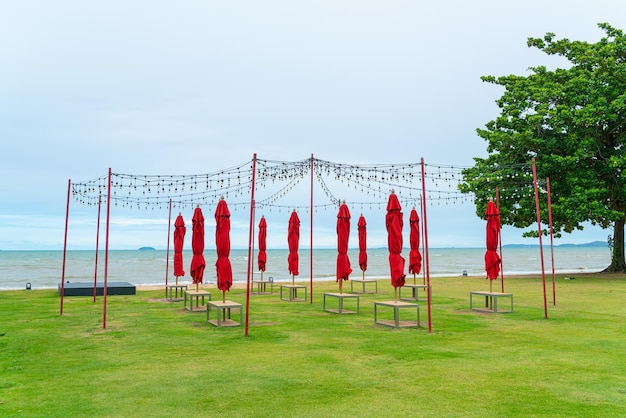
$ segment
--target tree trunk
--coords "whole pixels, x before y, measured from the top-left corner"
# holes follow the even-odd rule
[[[624,249],[625,248],[624,241],[624,228],[625,222],[624,218],[622,218],[616,221],[615,220],[611,265],[604,270],[604,272],[626,272],[626,265]]]

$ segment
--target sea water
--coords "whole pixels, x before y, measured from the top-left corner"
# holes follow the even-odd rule
[[[67,251],[63,264],[64,251],[0,251],[0,290],[24,289],[29,282],[32,288],[56,288],[64,276],[65,282],[83,282],[104,281],[105,266],[108,282],[120,281],[129,282],[135,285],[165,285],[166,277],[169,284],[175,283],[177,278],[173,276],[173,252],[170,248],[169,255],[167,250],[110,250],[106,256],[104,251],[91,251]],[[601,271],[610,264],[611,254],[607,247],[556,246],[543,248],[543,261],[546,274],[551,274],[553,264],[556,274],[591,273]],[[428,261],[430,277],[471,276],[485,276],[484,263],[484,248],[434,248],[428,250]],[[310,281],[312,264],[312,280],[334,280],[337,255],[336,249],[313,249],[311,262],[311,250],[300,248],[299,253],[299,275],[292,277],[295,281]],[[540,274],[542,270],[542,254],[538,246],[506,247],[502,249],[502,264],[505,277],[528,274]],[[384,279],[389,277],[388,249],[384,248],[368,249],[368,266],[364,274],[358,266],[358,248],[348,252],[353,271],[351,279],[368,278]],[[288,270],[288,249],[268,249],[267,254],[267,264],[263,279],[271,277],[278,282],[289,282],[293,279]],[[231,249],[230,258],[234,284],[247,282],[248,262],[248,249]],[[203,283],[216,283],[215,267],[216,255],[214,250],[204,252],[206,263]],[[184,275],[178,278],[179,284],[191,284],[189,269],[192,257],[191,251],[183,251]],[[261,276],[257,266],[257,252],[253,252],[251,263],[251,279],[259,280]],[[402,256],[406,259],[408,268],[408,249],[403,249]],[[414,277],[406,271],[408,279]],[[426,258],[422,262],[424,272]]]

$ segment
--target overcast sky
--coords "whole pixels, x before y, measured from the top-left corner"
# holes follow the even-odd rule
[[[106,175],[109,167],[120,173],[151,174],[208,173],[251,160],[254,153],[261,159],[296,161],[314,156],[324,160],[357,164],[408,162],[462,166],[472,165],[472,157],[486,157],[486,144],[474,132],[499,114],[494,102],[503,93],[499,87],[481,82],[480,75],[528,74],[528,66],[566,64],[526,46],[526,39],[554,32],[558,37],[596,42],[604,35],[596,23],[605,22],[626,30],[626,7],[623,1],[529,0],[522,2],[484,1],[244,1],[133,1],[51,1],[7,0],[0,2],[0,135],[3,155],[0,171],[0,250],[63,249],[68,178],[77,183]],[[430,246],[482,246],[484,241],[484,224],[469,203],[428,208]],[[166,211],[111,213],[111,248],[166,247],[168,215]],[[71,200],[68,248],[94,248],[96,211]],[[331,212],[314,223],[315,246],[333,245],[336,216]],[[287,213],[275,215],[268,227],[268,246],[286,247]],[[233,213],[232,247],[247,247],[248,212]],[[558,243],[605,241],[611,231],[592,228],[563,237]],[[370,218],[372,245],[386,245],[383,223]],[[526,242],[520,229],[503,228],[503,243]],[[304,237],[309,227],[308,215],[302,213]],[[212,218],[213,208],[205,208],[205,218]],[[359,207],[352,210],[355,229]],[[190,228],[192,213],[184,214]],[[357,245],[354,232],[350,246]]]

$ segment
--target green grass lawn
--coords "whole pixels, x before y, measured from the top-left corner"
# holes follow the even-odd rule
[[[250,295],[249,334],[246,338],[243,327],[217,328],[206,322],[206,314],[185,312],[182,302],[165,302],[165,290],[139,291],[134,296],[108,296],[107,329],[102,328],[103,308],[101,296],[94,305],[92,297],[65,297],[64,315],[59,316],[59,297],[54,290],[0,291],[0,416],[150,416],[270,416],[274,417],[399,416],[583,416],[626,417],[626,277],[616,275],[577,275],[575,281],[557,277],[557,305],[552,306],[552,284],[548,282],[549,318],[545,319],[541,278],[505,278],[506,291],[514,294],[514,312],[498,314],[469,311],[469,290],[489,290],[489,283],[481,278],[432,278],[432,333],[428,332],[427,303],[421,303],[422,327],[397,329],[374,324],[374,302],[393,299],[393,290],[388,281],[379,281],[379,293],[360,295],[360,314],[334,314],[322,310],[322,293],[339,291],[336,282],[315,282],[313,303],[280,301],[279,295]],[[245,305],[245,289],[234,289],[225,297]],[[217,288],[209,288],[215,300],[222,297]]]

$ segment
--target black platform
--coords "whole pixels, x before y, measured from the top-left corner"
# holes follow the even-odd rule
[[[65,283],[64,288],[64,296],[93,296],[94,288],[94,284],[85,282]],[[136,287],[128,282],[107,282],[107,295],[136,295]],[[104,283],[99,281],[96,285],[96,295],[101,296],[104,294]],[[58,294],[61,295],[62,288],[62,284],[58,284]]]

